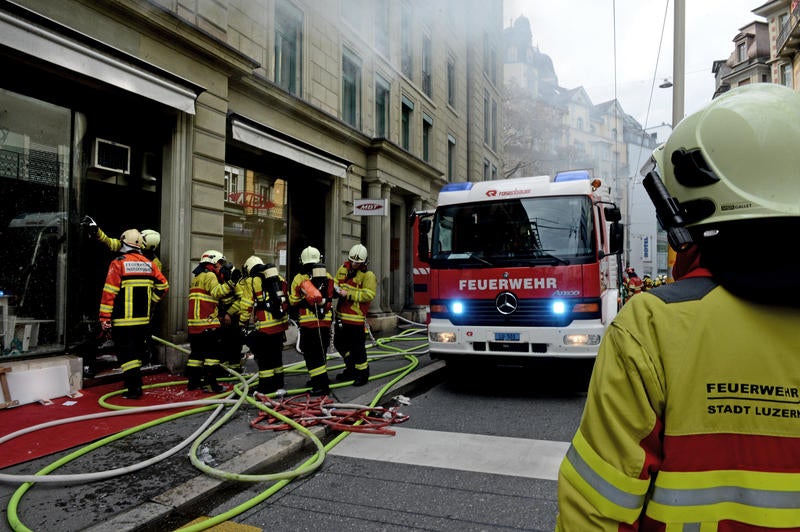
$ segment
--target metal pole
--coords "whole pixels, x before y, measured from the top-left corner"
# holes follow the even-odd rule
[[[672,131],[684,117],[684,96],[685,74],[685,0],[675,0],[674,5],[674,41],[673,64],[673,92],[672,115]],[[668,278],[672,279],[672,271],[676,258],[676,252],[668,245],[668,261],[667,266]]]
[[[685,0],[675,0],[674,5],[674,42],[673,65],[673,82],[672,129],[684,118],[684,97],[685,75]]]

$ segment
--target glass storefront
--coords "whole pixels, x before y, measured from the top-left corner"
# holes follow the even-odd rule
[[[274,263],[285,278],[288,274],[287,245],[288,223],[288,184],[284,179],[272,177],[260,172],[248,168],[233,166],[225,166],[225,203],[224,254],[238,269],[250,255],[257,255],[266,263]]]
[[[0,261],[3,265],[3,273],[0,277],[0,301],[2,317],[2,352],[5,356],[64,348],[65,327],[67,234],[69,177],[72,115],[70,110],[0,88],[0,195],[3,207],[0,211]]]

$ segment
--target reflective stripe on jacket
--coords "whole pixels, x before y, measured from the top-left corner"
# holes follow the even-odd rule
[[[225,295],[225,284],[220,283],[214,270],[208,269],[197,274],[192,281],[189,294],[188,317],[188,334],[199,334],[208,329],[220,328],[220,323],[218,313],[218,307],[219,299]]]
[[[744,531],[776,528],[800,530],[800,336],[797,332],[800,309],[755,304],[739,299],[707,277],[695,277],[665,285],[636,297],[622,308],[602,340],[579,429],[560,468],[558,487],[559,512],[557,530],[663,530]]]
[[[99,316],[101,321],[110,321],[113,326],[126,326],[145,325],[149,323],[151,312],[151,305],[160,301],[162,297],[168,290],[169,286],[166,278],[156,265],[137,252],[131,251],[117,257],[110,263],[101,298]]]
[[[335,280],[338,286],[347,291],[347,296],[339,297],[337,308],[337,316],[346,323],[358,325],[364,323],[371,301],[376,297],[377,281],[373,271],[357,271],[354,276],[349,276],[350,272],[347,267],[343,265],[337,271]]]

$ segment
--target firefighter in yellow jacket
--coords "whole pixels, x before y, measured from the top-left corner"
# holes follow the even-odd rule
[[[240,282],[242,293],[239,302],[239,324],[243,331],[253,318],[255,329],[247,338],[247,342],[253,354],[259,370],[257,391],[264,394],[273,393],[285,387],[282,351],[289,322],[288,311],[287,283],[274,264],[266,264],[257,256],[251,256],[245,261],[243,270],[247,272],[247,276]]]
[[[187,361],[186,371],[188,379],[187,387],[189,391],[202,388],[213,393],[221,393],[225,388],[217,382],[220,370],[220,358],[223,348],[221,344],[219,310],[219,301],[229,293],[232,286],[222,278],[221,270],[227,261],[224,255],[216,250],[208,250],[202,253],[198,266],[193,270],[194,277],[191,283],[188,301],[188,333],[191,353]]]
[[[719,531],[800,530],[800,287],[798,254],[784,252],[800,228],[800,94],[779,85],[762,83],[732,89],[680,122],[642,171],[643,182],[670,243],[678,253],[696,243],[700,264],[680,279],[633,298],[621,310],[603,337],[591,381],[581,422],[559,471],[557,531],[677,530]],[[765,289],[765,279],[781,290]]]
[[[350,249],[347,261],[337,270],[335,278],[335,288],[339,297],[336,310],[336,327],[334,331],[333,344],[345,362],[345,370],[336,376],[337,381],[353,381],[353,386],[362,386],[368,382],[369,372],[366,349],[365,321],[370,304],[376,295],[377,281],[374,273],[367,268],[367,248],[361,244],[356,244]]]
[[[301,253],[301,270],[293,278],[289,293],[289,303],[297,317],[299,332],[299,346],[304,358],[310,379],[309,384],[311,388],[310,394],[316,396],[329,394],[329,378],[327,372],[327,351],[330,341],[330,332],[332,320],[332,301],[334,294],[334,280],[321,262],[321,252],[316,248],[308,245]]]
[[[123,372],[123,379],[126,390],[124,397],[136,400],[142,396],[142,379],[141,372],[142,360],[147,352],[146,340],[149,335],[151,307],[160,301],[169,288],[168,281],[157,266],[141,253],[141,235],[137,229],[128,229],[120,237],[120,254],[110,263],[101,298],[99,317],[103,330],[110,330]]]

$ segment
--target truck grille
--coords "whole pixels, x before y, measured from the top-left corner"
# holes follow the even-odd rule
[[[454,325],[479,326],[508,326],[521,325],[535,327],[563,327],[568,325],[575,319],[583,319],[596,318],[597,316],[581,314],[576,316],[569,312],[560,315],[552,314],[552,301],[547,299],[525,300],[520,299],[517,308],[513,313],[506,315],[499,312],[495,304],[495,300],[462,300],[463,312],[459,314],[436,312],[431,312],[431,318],[449,319]],[[577,303],[590,301],[589,300],[565,300],[568,309]],[[448,305],[440,300],[430,302],[434,304]]]

